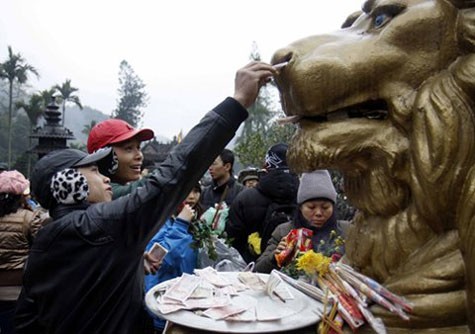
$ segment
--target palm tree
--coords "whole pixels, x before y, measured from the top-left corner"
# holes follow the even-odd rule
[[[87,136],[89,136],[90,133],[92,129],[97,123],[97,121],[95,120],[93,120],[89,123],[91,124],[85,124],[83,130],[81,132]]]
[[[71,86],[71,81],[70,79],[66,79],[66,81],[61,85],[55,85],[54,88],[59,91],[61,99],[62,99],[62,124],[64,127],[65,119],[65,110],[66,104],[67,102],[71,102],[75,104],[82,110],[83,108],[80,101],[79,97],[77,95],[73,95],[73,93],[77,92],[79,89]]]
[[[15,104],[16,109],[23,109],[26,113],[29,119],[30,123],[30,132],[31,134],[33,129],[38,123],[38,121],[43,114],[45,108],[43,95],[42,97],[40,94],[33,94],[30,98],[29,102],[25,103],[24,101],[20,101]],[[31,166],[31,154],[28,154],[28,164],[27,168],[28,176],[29,177]],[[32,145],[31,140],[31,136],[30,138],[29,147],[31,148]]]
[[[9,96],[8,119],[8,162],[9,168],[11,165],[11,158],[12,152],[11,148],[12,136],[12,124],[13,102],[13,86],[15,81],[20,85],[25,83],[28,79],[28,74],[32,73],[39,77],[37,70],[32,66],[26,63],[26,60],[22,57],[20,53],[14,54],[12,50],[11,46],[8,46],[8,51],[9,55],[7,60],[0,64],[0,78],[8,80],[9,86]]]
[[[43,105],[43,109],[47,109],[46,108],[52,101],[55,96],[56,90],[56,88],[52,87],[53,88],[43,90],[38,93],[39,97],[40,95],[42,100]]]

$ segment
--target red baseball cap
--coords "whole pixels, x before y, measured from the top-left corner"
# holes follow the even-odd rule
[[[95,151],[108,145],[128,140],[134,137],[138,138],[141,141],[146,141],[151,139],[155,136],[153,130],[149,129],[135,129],[128,123],[120,119],[109,119],[95,125],[92,129],[88,137],[87,146],[88,153],[96,152]]]

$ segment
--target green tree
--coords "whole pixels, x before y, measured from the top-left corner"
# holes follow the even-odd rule
[[[20,101],[16,102],[15,106],[17,110],[22,108],[26,113],[28,117],[30,125],[30,135],[33,129],[37,125],[38,121],[43,114],[45,109],[44,101],[43,97],[39,94],[33,94],[30,98],[28,102]],[[27,176],[29,176],[31,168],[31,154],[28,154],[27,163]],[[28,136],[29,140],[29,147],[32,148],[32,140],[30,136]]]
[[[45,110],[48,104],[49,105],[55,97],[56,92],[57,94],[56,88],[52,87],[53,88],[43,90],[39,92],[39,94],[42,98],[43,102],[43,106]]]
[[[136,127],[138,126],[143,116],[142,108],[147,106],[148,101],[148,97],[145,91],[145,85],[141,79],[137,76],[132,68],[124,59],[120,64],[119,79],[119,88],[118,90],[119,96],[117,108],[112,112],[112,117],[121,119]]]
[[[249,110],[249,116],[243,126],[242,131],[236,140],[235,152],[237,153],[240,162],[244,165],[262,166],[267,149],[274,144],[280,142],[288,142],[295,129],[292,125],[285,127],[277,125],[273,120],[281,112],[277,107],[277,102],[275,101],[271,90],[276,88],[272,84],[268,84],[262,87],[254,104]],[[253,42],[250,60],[260,61],[261,57],[258,50],[257,44]]]
[[[233,148],[240,161],[243,165],[261,167],[263,164],[265,155],[268,149],[273,145],[280,142],[288,143],[295,131],[295,125],[290,125],[282,126],[275,123],[272,123],[268,129],[254,132],[242,138],[240,142]]]
[[[39,94],[33,94],[27,103],[23,101],[19,101],[15,103],[16,110],[23,109],[26,113],[29,119],[31,128],[37,125],[39,118],[43,115],[45,106],[43,97]]]
[[[0,78],[8,80],[9,88],[8,94],[9,98],[8,109],[8,165],[11,166],[12,150],[12,127],[13,105],[13,87],[15,82],[21,85],[27,82],[29,73],[32,73],[39,77],[38,71],[32,66],[27,63],[20,53],[14,54],[10,45],[8,47],[8,59],[4,62],[0,64]]]
[[[97,123],[97,121],[95,120],[93,120],[89,123],[91,124],[85,124],[83,130],[81,132],[87,136],[89,136],[90,133],[92,129]]]
[[[275,113],[272,109],[272,96],[267,85],[261,88],[258,96],[253,106],[249,108],[249,117],[244,123],[241,134],[235,142],[239,143],[247,137],[258,131],[266,131],[270,126],[270,121]],[[260,61],[261,57],[256,43],[254,41],[249,59],[256,61]]]
[[[87,148],[85,144],[78,142],[71,142],[69,145],[70,148],[76,149],[82,151],[87,152]]]
[[[78,106],[81,111],[83,108],[79,98],[76,94],[75,96],[74,93],[78,91],[79,89],[71,86],[71,81],[70,79],[66,79],[66,81],[60,85],[54,85],[56,86],[52,87],[58,91],[60,95],[59,96],[61,100],[62,110],[62,124],[64,127],[65,121],[65,113],[66,105],[69,101],[70,102]]]

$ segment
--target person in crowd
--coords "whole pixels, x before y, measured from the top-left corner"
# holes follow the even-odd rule
[[[313,232],[312,239],[312,246],[314,250],[330,255],[333,250],[339,255],[343,255],[344,251],[342,247],[338,248],[334,243],[338,241],[338,236],[344,236],[345,227],[343,222],[337,222],[335,206],[337,197],[337,193],[332,182],[329,172],[326,170],[317,170],[310,173],[304,173],[301,178],[297,196],[297,202],[299,207],[292,221],[278,226],[274,231],[263,254],[257,259],[255,270],[262,273],[269,273],[274,269],[279,269],[275,256],[283,251],[287,244],[286,236],[292,229],[305,228],[309,229]]]
[[[198,249],[191,246],[194,240],[193,235],[190,229],[190,224],[198,224],[203,211],[199,203],[199,199],[201,195],[201,188],[200,184],[196,184],[191,191],[185,200],[178,208],[173,216],[167,220],[165,224],[153,238],[149,242],[146,248],[147,252],[151,250],[156,242],[168,250],[163,260],[151,261],[152,269],[152,273],[145,276],[145,291],[149,290],[156,285],[167,280],[180,276],[184,273],[192,274],[197,264]],[[155,331],[159,333],[163,331],[165,324],[165,320],[153,315]]]
[[[42,216],[30,209],[26,200],[29,188],[29,181],[19,171],[13,170],[0,173],[0,332],[3,334],[14,333],[14,327],[13,318],[18,297],[20,293],[23,268],[27,259],[30,247],[37,232],[42,225]]]
[[[201,201],[204,210],[224,202],[228,208],[229,208],[237,194],[245,188],[241,184],[237,183],[233,175],[234,153],[228,149],[224,149],[208,168],[209,173],[212,179],[212,184],[204,188]]]
[[[53,220],[39,231],[31,250],[16,313],[16,333],[143,333],[148,324],[148,320],[143,303],[143,251],[151,237],[157,232],[184,197],[198,181],[208,167],[231,139],[248,114],[246,109],[255,101],[260,87],[271,79],[277,72],[272,66],[261,62],[252,62],[236,72],[235,93],[209,112],[172,151],[158,169],[147,177],[142,186],[123,196],[111,201],[112,191],[109,178],[100,173],[98,165],[111,164],[113,149],[103,148],[89,155],[74,149],[56,150],[46,155],[36,163],[31,177],[32,191],[42,206],[48,209]]]
[[[240,171],[238,175],[238,182],[239,182],[246,188],[253,188],[257,186],[259,180],[258,173],[258,169],[256,168],[250,167]]]
[[[112,168],[99,166],[102,173],[110,178],[113,192],[113,199],[117,198],[130,193],[134,189],[144,184],[148,176],[142,175],[143,154],[140,147],[142,142],[154,138],[154,132],[150,129],[135,129],[128,123],[120,119],[108,119],[97,124],[91,129],[87,142],[87,149],[90,154],[100,149],[106,147],[112,147],[117,159],[118,165]]]
[[[287,222],[293,215],[296,208],[296,197],[299,183],[298,176],[290,171],[287,163],[286,156],[288,145],[283,143],[279,143],[270,147],[266,153],[264,165],[264,169],[259,174],[259,183],[255,188],[247,189],[237,196],[229,211],[229,215],[225,230],[233,245],[247,262],[255,261],[266,245],[276,225]],[[252,234],[258,241],[249,243],[248,240]]]

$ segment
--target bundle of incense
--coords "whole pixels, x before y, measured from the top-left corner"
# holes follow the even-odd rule
[[[343,264],[339,264],[334,268],[337,270],[343,270],[352,275],[357,277],[382,296],[396,304],[400,305],[405,311],[410,312],[414,311],[412,305],[403,298],[399,296],[394,294],[387,289],[383,286],[374,280],[362,274],[357,272],[349,266]]]
[[[280,125],[288,124],[292,124],[296,123],[301,119],[304,117],[300,115],[292,115],[294,116],[289,116],[280,118],[275,121]]]
[[[342,317],[351,328],[354,332],[365,323],[363,319],[358,319],[354,318],[351,314],[342,304],[343,303],[338,303],[338,311]]]
[[[301,281],[298,281],[292,278],[281,272],[274,269],[272,273],[274,272],[279,276],[287,283],[293,287],[318,301],[322,302],[324,298],[324,295],[322,290],[315,286]]]
[[[344,291],[348,294],[360,304],[366,307],[367,307],[367,303],[361,298],[359,294],[349,283],[344,280],[330,267],[329,275],[337,282],[342,289]]]
[[[287,62],[283,62],[278,64],[275,64],[274,63],[273,68],[277,70],[281,69],[287,65],[288,65],[288,60]]]
[[[343,318],[350,326],[354,330],[364,324],[364,320],[363,316],[359,310],[357,305],[355,301],[349,297],[349,295],[341,291],[334,285],[330,282],[322,277],[317,278],[318,283],[321,288],[328,288],[336,298],[338,302],[338,310]]]
[[[377,334],[386,334],[387,332],[384,324],[382,320],[379,318],[374,317],[374,315],[362,305],[358,303],[358,306],[365,319],[366,319],[368,323],[373,329]]]
[[[324,313],[322,317],[322,327],[320,333],[321,334],[325,334],[329,333],[329,330],[332,329],[334,333],[335,332],[339,334],[343,334],[342,330],[337,326],[339,325],[335,320],[337,309],[338,308],[337,303],[333,303],[333,304],[330,312],[328,316],[324,311]]]
[[[348,282],[352,285],[359,291],[366,295],[372,300],[378,304],[389,310],[389,311],[398,315],[405,320],[409,320],[408,316],[401,308],[397,307],[380,295],[373,290],[367,285],[344,271],[341,271],[341,273]]]

